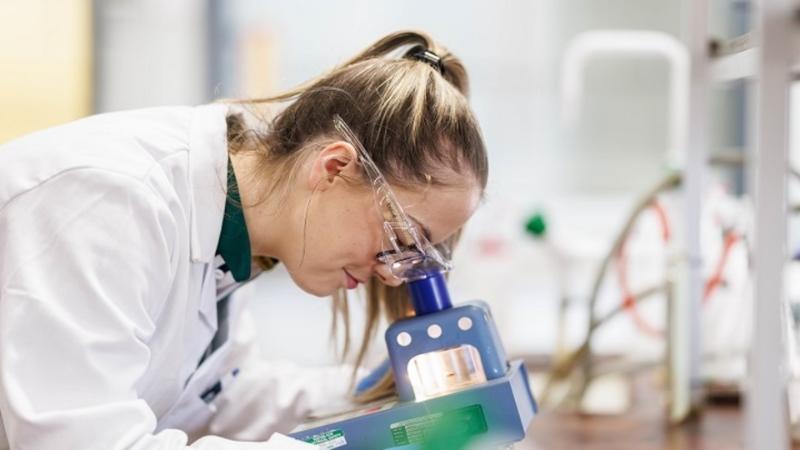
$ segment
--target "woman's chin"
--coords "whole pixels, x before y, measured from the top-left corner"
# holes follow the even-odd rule
[[[316,297],[330,297],[342,286],[336,285],[331,285],[331,283],[315,282],[311,280],[305,280],[296,278],[290,273],[294,282],[300,289],[309,294]]]
[[[332,289],[328,287],[324,287],[311,285],[298,285],[303,291],[313,296],[321,298],[325,297],[329,297],[333,295],[337,288]]]
[[[345,272],[322,269],[316,269],[309,267],[296,268],[293,271],[287,263],[287,270],[291,278],[295,285],[305,292],[316,297],[329,297],[335,294],[339,289],[343,288]]]

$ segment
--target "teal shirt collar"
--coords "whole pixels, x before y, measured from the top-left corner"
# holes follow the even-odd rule
[[[228,188],[225,205],[223,222],[216,253],[221,256],[230,270],[234,279],[238,282],[247,281],[251,275],[252,256],[249,237],[236,178],[230,158],[228,158],[227,184]]]

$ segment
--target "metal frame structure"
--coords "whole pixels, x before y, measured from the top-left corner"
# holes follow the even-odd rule
[[[781,315],[785,298],[783,273],[787,259],[787,197],[789,98],[791,79],[791,36],[792,6],[789,0],[760,0],[757,5],[756,25],[759,55],[755,80],[754,143],[756,228],[755,237],[755,299],[753,343],[750,358],[750,381],[747,398],[747,444],[750,449],[789,449],[789,438],[786,401],[787,374]]]
[[[700,223],[703,193],[705,188],[708,137],[707,137],[709,109],[708,104],[709,69],[707,43],[708,3],[704,0],[690,0],[687,4],[688,32],[686,42],[690,60],[689,77],[689,95],[685,120],[687,125],[686,142],[687,155],[684,163],[683,202],[684,213],[680,229],[682,246],[681,264],[675,280],[675,290],[669,327],[670,393],[669,418],[672,423],[678,423],[688,418],[698,409],[702,399],[702,383],[700,370],[702,349],[701,323],[703,278],[700,236]]]
[[[707,101],[707,90],[714,83],[745,79],[750,87],[750,104],[754,106],[747,120],[750,153],[747,159],[750,164],[750,194],[755,204],[755,244],[753,256],[755,287],[754,291],[753,338],[749,361],[749,377],[746,396],[746,443],[748,449],[789,449],[786,388],[788,379],[783,331],[782,310],[785,301],[784,270],[787,259],[787,184],[789,136],[789,91],[792,80],[792,25],[794,6],[790,0],[754,0],[753,32],[744,39],[740,37],[733,51],[707,62],[706,17],[709,2],[691,0],[688,14],[702,16],[703,22],[693,19],[690,25],[693,58],[699,75],[708,66],[708,78],[693,79],[693,88],[706,90],[702,95],[692,99],[694,103]],[[691,121],[690,134],[694,133],[696,145],[705,141],[705,122]],[[698,105],[697,113],[707,114],[706,106]]]

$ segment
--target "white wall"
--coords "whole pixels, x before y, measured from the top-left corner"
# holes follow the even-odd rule
[[[569,40],[581,31],[602,28],[650,29],[681,35],[681,2],[656,0],[610,0],[406,1],[402,2],[354,0],[289,2],[273,0],[154,1],[114,0],[98,3],[98,107],[100,111],[169,103],[193,104],[224,96],[249,96],[252,84],[241,81],[254,70],[243,66],[243,41],[254,32],[266,41],[246,49],[263,53],[265,84],[277,90],[293,86],[332,67],[388,32],[409,28],[426,30],[464,60],[472,80],[472,104],[482,125],[490,155],[491,175],[486,200],[468,227],[463,246],[458,251],[451,286],[455,300],[482,298],[492,303],[509,349],[516,353],[550,351],[554,342],[556,302],[562,288],[578,301],[569,314],[571,339],[579,339],[585,328],[584,304],[596,267],[637,194],[662,176],[667,129],[666,64],[658,60],[606,60],[590,64],[582,119],[577,130],[564,130],[559,122],[560,59]],[[312,365],[335,362],[328,335],[330,317],[329,302],[300,293],[281,269],[245,288],[260,326],[264,353],[273,358],[289,357]],[[658,231],[653,217],[646,217],[639,228],[634,258],[640,283],[662,276]],[[621,318],[601,338],[601,350],[654,354],[661,344],[636,334],[629,320]],[[551,220],[551,243],[534,242],[522,231],[526,217],[535,210],[543,210]],[[620,300],[614,280],[606,285],[601,305],[608,308]],[[732,132],[725,120],[716,124],[714,142],[724,143]],[[563,286],[558,282],[559,266],[553,256],[554,247],[566,263]],[[659,318],[664,309],[656,304],[647,316]],[[721,99],[718,110],[729,110],[730,100]]]
[[[217,74],[214,83],[222,96],[249,96],[237,78],[237,40],[226,33],[259,30],[275,41],[269,57],[274,63],[274,88],[288,88],[332,67],[388,32],[406,28],[426,30],[464,60],[472,81],[472,104],[481,123],[490,153],[491,173],[487,199],[471,223],[450,285],[456,299],[484,298],[493,304],[508,346],[515,352],[549,351],[553,345],[556,301],[559,295],[552,260],[542,246],[524,235],[522,228],[528,214],[539,207],[549,213],[562,250],[569,253],[569,291],[578,297],[586,295],[598,257],[604,252],[636,193],[654,181],[662,172],[666,133],[666,64],[657,60],[615,60],[593,63],[587,76],[587,97],[579,130],[566,134],[558,121],[561,53],[569,40],[578,32],[596,28],[628,28],[660,30],[677,35],[680,29],[679,2],[617,0],[600,2],[585,0],[501,1],[381,2],[357,1],[287,3],[275,1],[238,0],[215,3],[222,20],[221,52],[229,67]],[[264,347],[268,356],[296,356],[307,362],[330,362],[331,352],[319,350],[327,345],[328,304],[295,292],[285,276],[274,275],[252,290],[254,309],[264,326]],[[580,306],[571,314],[575,339],[582,333],[584,320]],[[611,335],[618,335],[617,343],[629,340],[631,326],[623,321]],[[490,241],[499,241],[504,251],[491,257],[481,250]],[[287,345],[274,346],[274,336],[292,336]],[[306,337],[298,336],[297,323],[308,323]]]
[[[208,54],[207,31],[208,16],[205,2],[194,0],[94,0],[95,22],[95,112],[103,112],[160,105],[200,104],[208,100]]]

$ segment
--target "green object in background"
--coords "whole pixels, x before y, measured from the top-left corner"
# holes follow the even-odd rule
[[[537,238],[542,238],[546,235],[547,229],[547,222],[543,213],[539,212],[536,212],[529,218],[525,226],[527,233]]]

